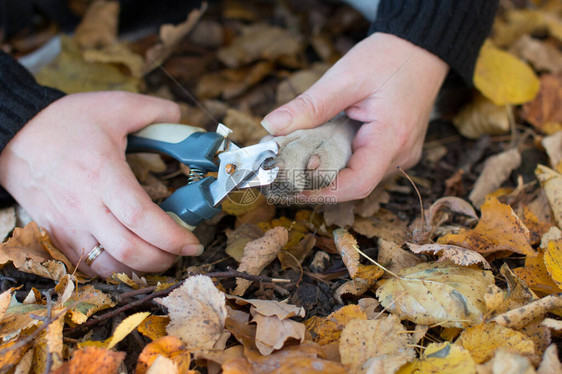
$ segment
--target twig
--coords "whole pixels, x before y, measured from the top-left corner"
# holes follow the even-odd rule
[[[143,288],[126,292],[123,293],[119,295],[120,300],[124,300],[128,298],[143,294],[146,294],[154,291],[158,288],[155,286],[151,286],[149,287]]]
[[[397,168],[408,180],[411,184],[415,190],[419,199],[419,202],[421,211],[422,229],[421,231],[425,233],[426,232],[430,229],[430,225],[428,224],[424,209],[423,202],[421,195],[415,183],[414,182],[406,172],[399,166],[397,166]]]
[[[199,275],[204,275],[208,276],[212,278],[222,279],[227,278],[231,278],[235,277],[257,282],[276,283],[290,283],[291,279],[273,278],[265,276],[256,275],[252,275],[245,272],[240,272],[231,268],[232,267],[227,267],[227,271],[223,272],[202,273]]]

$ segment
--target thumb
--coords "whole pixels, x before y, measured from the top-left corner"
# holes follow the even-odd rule
[[[262,120],[261,124],[271,135],[285,135],[300,129],[314,128],[327,121],[342,111],[356,102],[355,97],[358,94],[349,89],[350,85],[348,80],[345,74],[340,74],[339,77],[328,72],[310,88],[286,104],[276,109],[270,113]]]

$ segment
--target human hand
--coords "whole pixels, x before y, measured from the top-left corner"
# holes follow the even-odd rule
[[[420,158],[427,125],[434,101],[448,71],[447,64],[431,53],[405,40],[391,34],[375,33],[356,45],[305,92],[290,102],[278,108],[264,118],[262,124],[272,135],[285,135],[297,130],[316,127],[327,121],[343,110],[350,118],[364,123],[358,131],[352,143],[353,153],[345,169],[341,170],[331,186],[317,191],[306,191],[307,195],[317,195],[334,196],[339,202],[366,197],[386,175],[391,173],[399,166],[406,168],[414,165]]]
[[[98,274],[105,277],[115,272],[157,272],[169,268],[179,255],[199,255],[203,248],[192,233],[175,223],[172,218],[152,202],[135,178],[125,159],[125,152],[128,134],[156,122],[179,122],[180,110],[175,103],[152,97],[122,92],[98,92],[69,95],[54,102],[38,114],[21,129],[0,154],[0,183],[16,199],[38,224],[49,231],[55,244],[76,264],[82,258],[79,268],[89,274]],[[84,262],[84,257],[99,241],[105,249],[89,267]]]

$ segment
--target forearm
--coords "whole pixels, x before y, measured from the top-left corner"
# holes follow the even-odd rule
[[[63,92],[50,88],[39,85],[28,71],[10,56],[0,50],[0,157],[3,150],[8,143],[22,127],[38,113],[54,101],[64,96]],[[10,201],[9,196],[0,185],[0,206],[4,205]]]
[[[439,0],[435,1],[417,0],[381,0],[378,10],[377,17],[372,27],[371,32],[382,32],[398,36],[429,51],[444,61],[469,84],[471,84],[474,67],[480,48],[490,31],[498,5],[498,0]]]

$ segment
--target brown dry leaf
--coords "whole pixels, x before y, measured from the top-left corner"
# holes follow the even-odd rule
[[[533,301],[528,304],[515,309],[510,310],[493,318],[493,321],[503,326],[513,328],[520,328],[539,318],[543,318],[546,313],[557,309],[562,308],[562,296],[557,294],[558,295],[550,295],[538,300]]]
[[[533,211],[532,205],[520,204],[516,212],[523,222],[525,226],[529,229],[531,237],[530,241],[531,245],[535,246],[541,242],[541,238],[552,228],[554,227],[552,220],[548,217],[543,217],[539,218]],[[549,212],[550,214],[550,208],[548,208]],[[548,205],[548,201],[546,204]]]
[[[482,255],[472,250],[453,245],[436,244],[430,244],[420,245],[406,242],[407,245],[411,251],[418,254],[421,253],[432,253],[436,255],[440,253],[439,261],[444,261],[448,260],[458,265],[466,266],[481,263],[485,269],[491,269],[490,265]]]
[[[246,223],[237,228],[233,231],[226,231],[227,238],[227,242],[225,252],[237,261],[240,262],[243,256],[245,246],[250,242],[263,236],[265,232],[260,227],[254,224]]]
[[[480,207],[487,195],[493,192],[499,188],[503,182],[507,180],[513,170],[517,168],[521,163],[521,156],[517,148],[514,148],[492,156],[487,159],[484,164],[484,168],[477,180],[469,196],[470,201],[476,206]]]
[[[74,37],[75,42],[82,48],[87,49],[109,46],[117,41],[118,23],[119,10],[120,6],[118,2],[101,0],[95,0],[89,7],[81,22],[75,30]]]
[[[298,71],[290,75],[287,79],[283,80],[278,84],[277,89],[276,100],[278,105],[282,105],[288,102],[304,92],[311,86],[327,71],[330,66],[329,64],[321,63],[316,63],[307,69]]]
[[[539,79],[528,65],[514,56],[495,47],[491,41],[487,40],[482,47],[476,64],[473,78],[474,84],[479,91],[496,105],[517,104],[522,104],[533,100],[539,91],[540,86]]]
[[[384,185],[380,184],[367,196],[363,199],[356,202],[354,209],[355,213],[362,217],[370,217],[376,214],[380,209],[381,205],[389,202],[390,198],[390,194],[384,189]]]
[[[532,340],[522,333],[499,325],[493,322],[488,323],[484,323],[473,326],[466,329],[462,332],[456,343],[469,351],[476,363],[482,363],[492,358],[495,352],[500,349],[504,350],[508,352],[515,353],[534,359],[536,354],[536,347]]]
[[[471,249],[483,254],[487,254],[499,251],[509,251],[536,257],[537,254],[530,244],[530,236],[529,231],[525,226],[519,217],[515,214],[510,206],[499,202],[495,197],[488,197],[481,207],[482,216],[479,222],[475,228],[471,230],[464,230],[456,234],[448,234],[438,239],[438,243],[443,244],[449,244]]]
[[[282,320],[293,317],[305,317],[305,309],[302,307],[298,307],[294,305],[272,300],[248,299],[244,299],[240,297],[230,295],[226,295],[227,299],[235,300],[236,304],[241,305],[246,305],[250,304],[252,314],[257,313],[266,316],[274,316]]]
[[[256,312],[254,312],[252,321],[257,324],[255,339],[256,346],[261,354],[266,356],[271,354],[274,350],[278,350],[282,348],[287,340],[291,338],[296,339],[303,343],[305,336],[305,325],[295,321],[287,319],[281,319],[276,316],[266,316]]]
[[[402,249],[400,244],[398,244],[393,241],[389,241],[379,237],[378,242],[378,256],[377,261],[382,264],[390,270],[394,272],[399,272],[400,270],[412,267],[423,262],[423,260],[409,251]]]
[[[167,308],[170,321],[166,329],[169,335],[176,336],[184,342],[188,349],[213,349],[216,343],[222,340],[224,335],[228,334],[224,329],[227,311],[226,310],[224,294],[216,288],[209,276],[197,275],[189,278],[178,288],[172,291],[167,297],[154,300]]]
[[[178,338],[171,336],[165,336],[154,341],[146,345],[143,349],[138,359],[135,374],[145,374],[159,356],[169,359],[176,364],[179,372],[184,373],[188,372],[191,361],[190,353],[185,348],[182,342]]]
[[[56,309],[52,311],[58,314],[58,318],[51,322],[47,328],[40,333],[38,337],[34,341],[34,356],[33,360],[34,364],[34,371],[37,373],[42,373],[46,371],[48,358],[50,355],[51,365],[51,369],[55,370],[62,365],[64,356],[63,355],[63,339],[64,313],[61,309]]]
[[[507,47],[509,46],[523,35],[532,33],[534,31],[544,26],[544,14],[538,10],[532,9],[509,9],[504,14],[504,19],[497,18],[492,32],[494,42],[501,47]]]
[[[356,240],[346,229],[340,228],[333,231],[334,241],[339,253],[341,256],[344,263],[347,268],[351,278],[355,278],[358,270],[360,255],[358,251],[359,249]]]
[[[369,367],[376,365],[376,370],[372,371],[374,373],[393,373],[404,364],[411,360],[415,357],[415,352],[413,348],[406,346],[411,343],[411,339],[406,330],[395,315],[390,315],[376,320],[353,320],[348,323],[342,331],[339,346],[339,350],[342,364],[346,365],[353,372],[360,372],[363,366],[368,360],[371,361]]]
[[[542,361],[537,369],[537,374],[554,374],[562,372],[562,365],[558,357],[558,350],[556,344],[551,344],[545,351],[543,355]]]
[[[560,173],[562,173],[562,129],[549,136],[543,138],[541,142],[547,153],[549,157],[551,167],[555,169]]]
[[[343,304],[341,297],[345,294],[351,294],[357,296],[362,295],[374,286],[377,280],[384,275],[384,271],[377,265],[364,265],[360,264],[354,279],[348,281],[336,289],[334,293],[334,297],[338,303]]]
[[[453,123],[462,135],[470,139],[477,139],[484,135],[497,135],[507,133],[510,127],[509,122],[508,112],[504,106],[498,106],[482,95],[478,95],[475,99],[463,107],[453,119]]]
[[[325,317],[314,316],[308,319],[304,322],[307,330],[310,334],[314,342],[324,345],[336,342],[339,342],[341,333],[346,325],[353,320],[364,320],[368,317],[359,305],[347,305]]]
[[[175,48],[191,31],[205,12],[207,8],[207,4],[203,2],[200,9],[193,9],[188,15],[186,21],[183,22],[176,25],[169,24],[165,24],[161,26],[159,31],[160,43],[158,43],[146,51],[145,59],[146,63],[142,70],[145,75],[163,63],[168,58]]]
[[[16,226],[16,221],[15,208],[13,207],[6,208],[0,209],[0,243],[3,242]]]
[[[428,262],[403,270],[397,274],[400,277],[387,280],[377,291],[376,295],[383,306],[402,319],[407,319],[416,323],[429,325],[436,324],[446,327],[457,327],[462,328],[481,321],[486,308],[481,296],[494,281],[493,276],[490,271],[482,271],[441,263],[434,263]]]
[[[340,227],[345,227],[353,225],[355,221],[355,217],[354,213],[355,203],[354,201],[347,201],[345,202],[339,202],[335,204],[329,204],[323,207],[323,217],[326,224],[330,226],[334,225]]]
[[[431,206],[428,212],[427,218],[429,223],[433,225],[438,213],[445,209],[455,213],[462,214],[477,220],[478,217],[473,207],[466,201],[460,198],[453,196],[446,196],[435,201]]]
[[[161,155],[154,153],[128,153],[126,156],[127,163],[139,181],[144,182],[147,178],[151,172],[162,173],[166,171],[166,165],[161,156]]]
[[[287,250],[283,250],[279,253],[278,257],[281,264],[282,269],[284,270],[288,268],[291,268],[295,270],[300,270],[302,263],[314,247],[316,244],[316,235],[311,233],[307,233],[301,241]]]
[[[248,243],[244,249],[244,253],[237,271],[242,271],[254,275],[259,275],[264,268],[272,261],[276,258],[279,252],[288,242],[288,231],[283,227],[279,226],[271,229],[266,232],[263,237],[259,238]],[[252,282],[248,280],[237,278],[236,282],[237,284],[236,288],[232,293],[233,295],[242,296]]]
[[[407,223],[403,221],[393,213],[385,209],[380,209],[374,216],[369,218],[357,217],[352,227],[354,231],[369,238],[378,237],[395,243],[399,245],[403,244],[408,236],[408,228]]]
[[[287,57],[292,57],[298,54],[302,48],[302,43],[301,36],[290,31],[274,26],[262,23],[257,23],[243,28],[241,35],[236,38],[229,46],[219,50],[218,55],[219,60],[227,66],[233,68],[241,66],[259,59],[264,59],[270,61],[274,61],[280,58]]]
[[[558,227],[562,229],[562,174],[558,173],[551,169],[539,164],[536,168],[535,173],[541,184],[545,192]]]
[[[420,358],[409,363],[395,373],[399,374],[432,373],[446,373],[469,374],[476,373],[476,365],[469,352],[456,344],[452,344],[447,341],[442,343],[432,343],[427,346]]]
[[[51,374],[115,374],[120,366],[126,355],[126,352],[117,352],[95,347],[87,347],[87,348],[74,351],[71,361],[66,362],[56,370],[52,371]]]
[[[285,373],[300,374],[344,374],[348,373],[345,367],[339,363],[322,359],[323,352],[316,344],[302,344],[300,345],[287,347],[269,356],[262,356],[252,355],[252,357],[241,357],[226,362],[222,364],[223,374],[244,374],[248,373],[257,374]]]
[[[125,43],[116,43],[105,47],[103,49],[87,50],[83,53],[84,60],[89,63],[97,62],[123,65],[127,68],[132,76],[140,78],[142,75],[142,70],[145,63],[143,57],[131,51]]]
[[[512,46],[512,50],[520,57],[532,64],[535,70],[553,73],[557,73],[562,72],[562,53],[553,45],[549,43],[540,41],[531,37],[528,35],[524,35]]]
[[[514,273],[524,281],[526,282],[531,289],[541,295],[548,295],[562,292],[562,289],[553,280],[549,274],[545,265],[544,258],[544,251],[540,251],[537,257],[526,256],[525,261],[525,266],[513,269]]]
[[[11,301],[13,288],[10,288],[0,294],[0,321],[1,321],[6,313]]]
[[[247,145],[251,145],[259,142],[264,136],[268,135],[267,131],[260,125],[261,118],[240,110],[229,108],[223,121],[233,132],[235,138],[240,144]]]
[[[167,335],[166,328],[170,321],[170,317],[166,316],[151,315],[144,320],[138,327],[138,331],[149,338],[154,341]]]
[[[555,75],[546,74],[541,76],[541,89],[538,95],[533,101],[528,103],[523,106],[522,117],[527,121],[540,130],[548,134],[552,134],[558,131],[562,130],[562,74]]]

